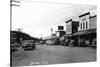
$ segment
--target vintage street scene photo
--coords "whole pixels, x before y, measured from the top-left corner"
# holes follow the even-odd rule
[[[60,64],[78,63],[91,62],[96,62],[97,58],[96,52],[97,52],[97,11],[97,7],[96,5],[80,4],[71,4],[63,3],[47,2],[32,0],[11,0],[10,3],[10,28],[11,26],[10,33],[10,66],[14,67],[17,66],[30,66],[41,65]]]

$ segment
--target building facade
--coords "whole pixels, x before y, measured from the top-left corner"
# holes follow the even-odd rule
[[[58,30],[56,32],[57,36],[60,37],[64,36],[66,33],[64,30],[64,26],[58,26]]]
[[[61,42],[64,44],[62,45],[69,46],[70,40],[73,40],[73,38],[72,34],[76,33],[78,30],[79,22],[78,21],[74,21],[71,19],[65,22],[66,24],[66,35],[65,35],[60,38],[62,41]],[[63,42],[64,42],[65,43],[63,43]]]
[[[91,17],[89,12],[84,14],[83,14],[79,16],[79,23],[78,32],[74,33],[73,36],[75,36],[77,39],[79,47],[80,46],[92,46],[93,45],[93,41],[96,41],[96,26],[97,22],[97,16],[96,15],[92,16]],[[95,43],[94,45],[96,46],[96,42]]]
[[[78,31],[79,22],[78,21],[74,21],[71,19],[67,21],[66,22],[66,35],[71,34],[72,34]]]
[[[81,31],[89,29],[89,25],[90,21],[89,22],[90,13],[89,12],[85,14],[79,16],[79,21],[80,23],[79,24],[78,31]]]

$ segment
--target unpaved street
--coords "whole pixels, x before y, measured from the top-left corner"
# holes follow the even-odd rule
[[[93,49],[89,47],[74,47],[60,46],[53,46],[41,45],[37,45],[37,46],[36,50],[32,50],[24,51],[24,50],[20,48],[19,51],[12,53],[12,65],[15,66],[25,66],[32,65],[47,64],[51,64],[66,63],[70,63],[81,62],[85,62],[96,61],[96,49]]]

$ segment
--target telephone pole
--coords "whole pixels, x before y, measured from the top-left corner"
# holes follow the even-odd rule
[[[51,28],[51,37],[53,33],[53,28]]]
[[[12,27],[12,8],[13,6],[20,7],[19,3],[21,2],[18,0],[10,0],[10,25],[11,23],[10,30],[12,29],[11,25]]]
[[[17,0],[10,0],[10,26],[11,24],[10,29],[11,32],[12,28],[12,6],[16,6],[19,7],[21,5],[17,5],[21,2]],[[10,39],[12,35],[10,32]],[[10,40],[10,47],[11,45],[11,38]],[[12,62],[10,63],[10,66],[12,66]],[[13,60],[12,59],[11,60],[11,61]],[[14,3],[16,4],[13,4]],[[11,48],[10,49],[11,51]],[[10,57],[11,58],[13,58],[11,57]]]

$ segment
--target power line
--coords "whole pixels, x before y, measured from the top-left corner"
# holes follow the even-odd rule
[[[10,4],[10,6],[18,6],[19,7],[21,5],[14,4]]]
[[[21,1],[15,0],[10,0],[10,6],[21,6],[17,4],[21,3],[19,2]],[[14,5],[14,3],[15,3],[15,4]]]
[[[14,0],[9,1],[12,2],[20,3],[20,1]]]
[[[67,5],[71,3],[63,3],[53,2],[43,1],[39,1],[27,0],[22,0],[20,1],[27,2],[31,2],[42,3],[54,4],[56,4]]]

